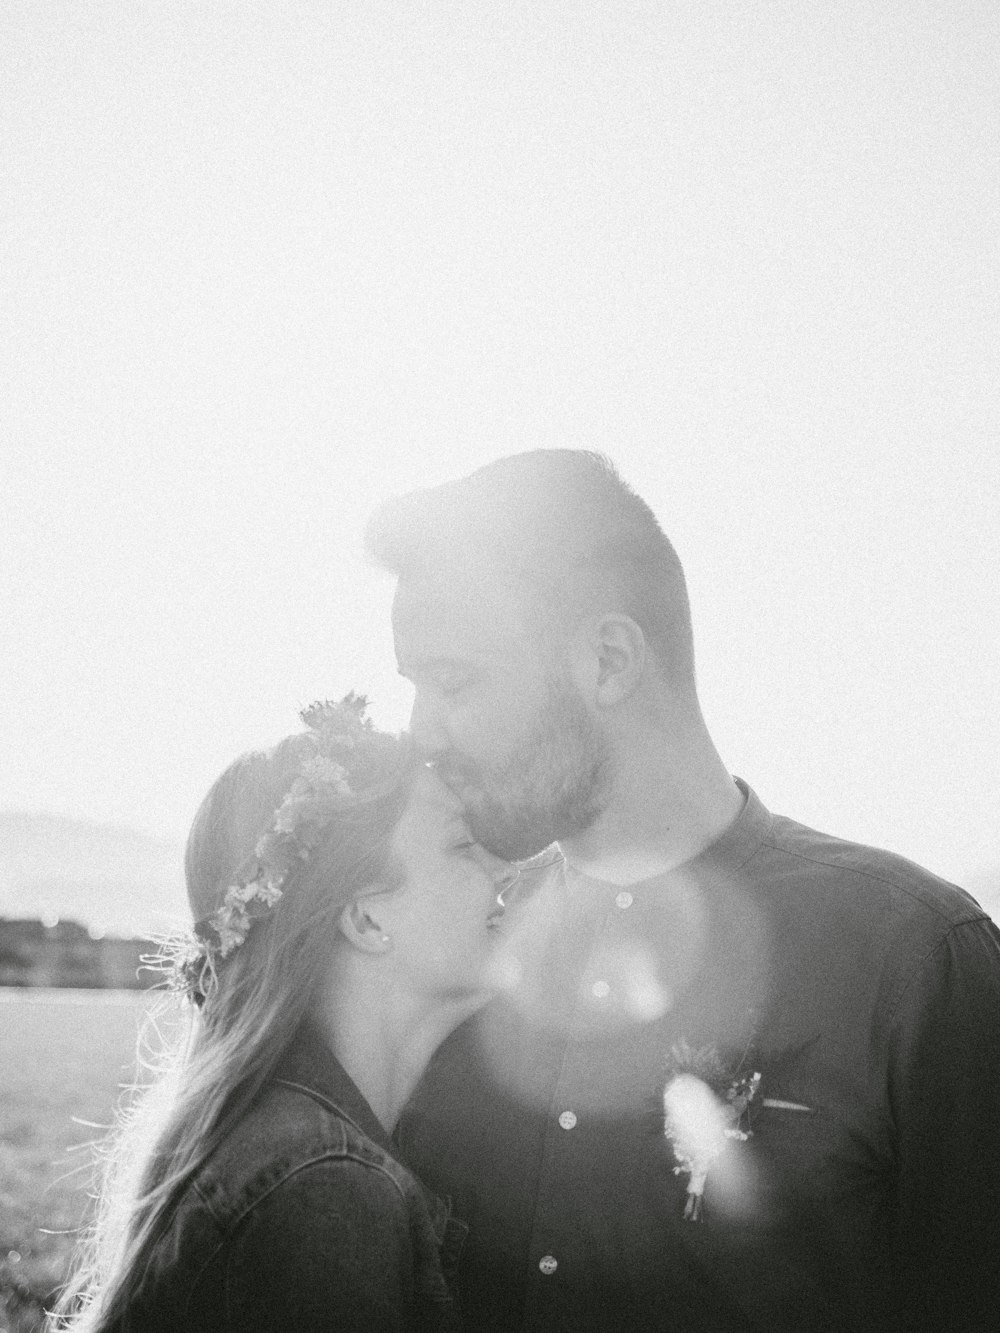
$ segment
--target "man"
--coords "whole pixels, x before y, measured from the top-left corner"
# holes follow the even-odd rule
[[[462,800],[479,841],[499,855],[528,863],[504,927],[518,958],[509,989],[444,1045],[402,1123],[401,1142],[411,1164],[471,1224],[463,1260],[463,1299],[470,1328],[506,1330],[990,1329],[1000,1323],[1000,934],[968,895],[893,854],[847,843],[770,814],[745,783],[730,777],[707,732],[696,694],[689,607],[680,563],[652,513],[598,454],[548,449],[502,459],[459,481],[391,503],[372,520],[369,548],[399,578],[392,619],[400,671],[415,685],[412,727],[418,742]]]

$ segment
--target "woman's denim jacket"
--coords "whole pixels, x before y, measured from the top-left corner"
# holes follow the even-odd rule
[[[114,1324],[115,1333],[164,1331],[335,1330],[339,1333],[461,1329],[452,1281],[466,1228],[398,1162],[375,1115],[324,1043],[306,1026],[249,1114],[193,1178],[164,1233],[159,1237],[126,1317]]]

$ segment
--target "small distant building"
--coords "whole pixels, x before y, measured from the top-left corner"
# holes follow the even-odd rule
[[[141,989],[155,984],[159,978],[142,967],[142,957],[156,952],[156,945],[147,940],[109,937],[94,938],[85,927],[74,921],[59,921],[51,925],[36,919],[0,919],[0,986]]]

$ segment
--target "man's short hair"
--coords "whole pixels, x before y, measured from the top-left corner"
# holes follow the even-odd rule
[[[455,481],[410,493],[385,503],[369,523],[365,544],[375,560],[405,582],[414,579],[462,581],[484,594],[503,581],[524,599],[526,614],[550,628],[570,630],[584,614],[605,610],[627,613],[641,628],[653,653],[674,685],[693,685],[694,669],[689,601],[680,561],[649,506],[622,479],[611,461],[597,452],[568,449],[542,449],[500,458]]]

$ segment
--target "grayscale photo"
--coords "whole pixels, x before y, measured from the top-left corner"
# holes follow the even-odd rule
[[[1000,8],[986,1],[766,0],[247,0],[10,0],[0,13],[0,739],[0,1333],[995,1333],[1000,1323]]]

